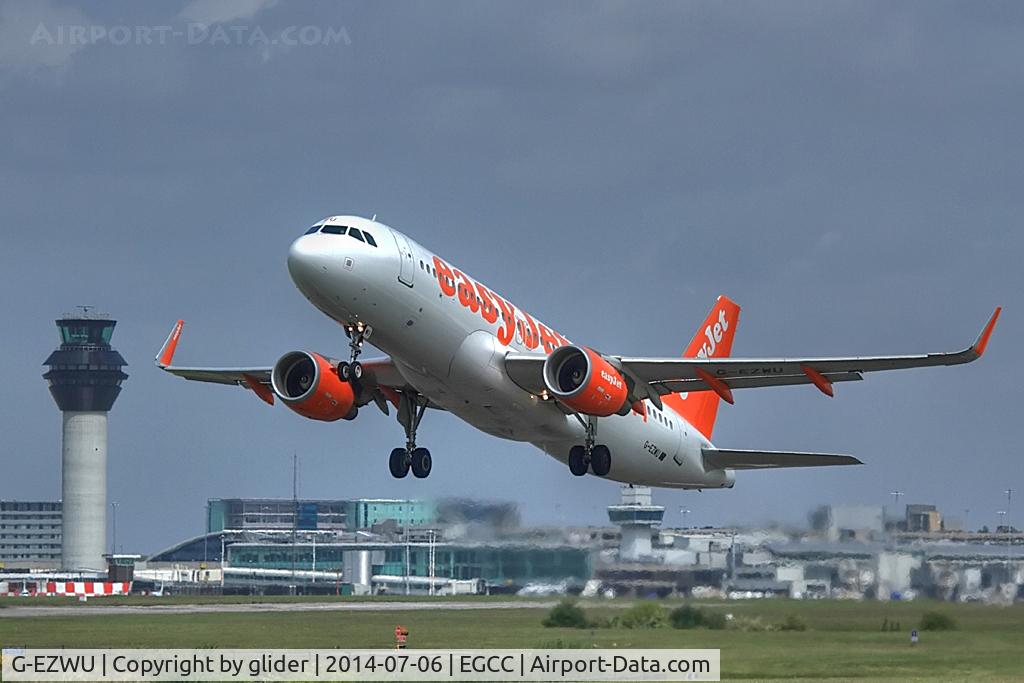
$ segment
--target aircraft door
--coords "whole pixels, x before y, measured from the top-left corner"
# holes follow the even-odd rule
[[[396,231],[391,231],[394,237],[398,248],[400,260],[400,268],[398,280],[410,287],[413,287],[415,268],[415,258],[409,242],[406,236]]]

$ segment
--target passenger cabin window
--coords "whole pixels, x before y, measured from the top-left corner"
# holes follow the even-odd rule
[[[325,225],[322,230],[323,233],[326,233],[338,235],[344,235],[347,230],[347,226],[331,225]]]
[[[363,235],[365,238],[367,243],[372,246],[377,247],[375,240],[369,232],[363,231]]]
[[[354,228],[350,228],[348,232],[349,236],[353,237],[360,241],[365,241],[362,234],[358,229]]]

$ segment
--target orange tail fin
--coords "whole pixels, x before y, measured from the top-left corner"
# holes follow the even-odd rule
[[[724,296],[719,296],[709,314],[683,354],[683,358],[723,358],[729,356],[739,318],[740,306]],[[719,395],[713,391],[702,391],[689,394],[685,393],[677,393],[663,397],[663,402],[686,420],[706,437],[711,439],[720,399]]]

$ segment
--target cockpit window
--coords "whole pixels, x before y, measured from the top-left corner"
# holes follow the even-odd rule
[[[369,232],[363,231],[363,235],[365,238],[367,243],[374,247],[377,247],[375,240]]]
[[[304,234],[307,235],[312,234],[320,230],[322,224],[318,223],[309,228]]]
[[[326,233],[338,235],[345,235],[348,226],[332,225],[325,225],[322,230],[323,233]]]
[[[362,234],[358,229],[354,228],[350,228],[348,232],[349,236],[353,237],[360,241],[364,241]]]

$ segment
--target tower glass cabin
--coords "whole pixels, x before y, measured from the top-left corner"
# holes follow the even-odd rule
[[[61,411],[97,411],[106,412],[111,409],[120,391],[121,384],[128,376],[121,369],[127,364],[121,354],[111,347],[111,338],[117,321],[99,316],[83,317],[78,318],[66,317],[56,321],[62,345],[50,355],[44,363],[50,369],[43,376],[49,383],[51,394]]]

